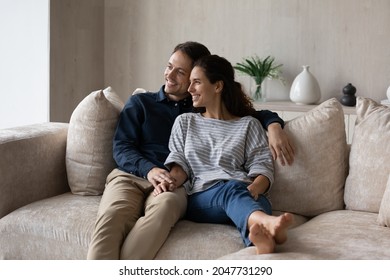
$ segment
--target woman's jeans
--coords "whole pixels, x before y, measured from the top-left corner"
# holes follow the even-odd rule
[[[233,222],[239,231],[246,246],[250,246],[252,244],[248,237],[249,233],[248,227],[247,225],[249,216],[255,211],[262,211],[268,215],[272,215],[271,205],[269,201],[264,195],[260,195],[257,201],[253,198],[247,188],[249,184],[246,182],[232,180],[228,181],[221,181],[209,189],[201,192],[190,195],[188,199],[187,218],[195,222],[212,223],[218,223],[223,224]]]

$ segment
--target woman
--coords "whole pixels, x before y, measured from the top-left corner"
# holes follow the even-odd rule
[[[155,196],[162,190],[172,190],[184,183],[188,196],[187,218],[197,222],[220,223],[228,223],[232,221],[240,232],[246,246],[255,245],[257,254],[274,252],[275,243],[280,244],[287,240],[287,229],[293,221],[292,215],[287,213],[277,217],[271,216],[271,205],[267,198],[266,194],[273,182],[273,162],[272,155],[268,147],[266,134],[259,122],[251,116],[255,111],[249,99],[242,90],[240,84],[234,80],[234,71],[232,65],[225,59],[216,55],[211,55],[202,58],[196,62],[190,76],[191,83],[188,90],[192,96],[194,107],[199,109],[199,113],[190,113],[181,115],[176,119],[172,131],[169,146],[171,152],[165,163],[175,181],[161,183],[161,188],[155,190]]]

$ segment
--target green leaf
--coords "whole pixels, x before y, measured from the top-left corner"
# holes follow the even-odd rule
[[[241,62],[237,63],[232,67],[236,70],[251,77],[259,84],[266,78],[277,79],[281,80],[284,84],[284,80],[281,76],[281,69],[283,64],[274,65],[275,58],[270,55],[263,59],[261,59],[256,55],[245,59]]]

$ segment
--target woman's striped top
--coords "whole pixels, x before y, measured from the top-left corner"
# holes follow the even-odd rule
[[[172,129],[169,145],[170,153],[165,163],[168,168],[170,164],[175,162],[181,166],[187,174],[189,179],[185,185],[188,194],[206,190],[221,180],[231,180],[233,179],[250,182],[255,177],[261,174],[269,178],[272,186],[274,169],[272,155],[269,149],[266,133],[259,121],[254,118],[249,116],[234,120],[227,121],[215,119],[207,118],[198,113],[186,113],[177,117]]]

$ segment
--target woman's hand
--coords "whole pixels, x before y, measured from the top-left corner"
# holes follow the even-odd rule
[[[279,123],[272,123],[267,127],[268,132],[268,136],[269,146],[274,159],[279,161],[283,167],[286,163],[289,165],[293,164],[295,151],[293,146],[290,142],[286,134]]]
[[[147,179],[154,187],[153,195],[157,195],[165,191],[169,191],[169,186],[173,184],[175,180],[167,170],[160,168],[156,167],[152,169],[151,169],[147,175]]]
[[[269,180],[266,176],[262,175],[258,175],[254,180],[247,188],[250,193],[255,200],[257,200],[259,196],[267,191],[270,185],[270,181]]]
[[[149,181],[153,184],[154,188],[153,195],[156,196],[164,192],[173,191],[182,185],[187,179],[187,175],[182,168],[182,167],[176,164],[172,164],[170,172],[160,168],[154,168],[148,173],[147,177]]]
[[[155,167],[148,172],[147,176],[147,180],[155,187],[156,187],[162,182],[164,182],[173,183],[173,179],[174,180],[171,175],[167,170],[161,168]]]
[[[164,192],[170,191],[174,191],[178,186],[176,184],[167,182],[168,181],[164,181],[160,183],[154,188],[153,195],[156,196]]]

